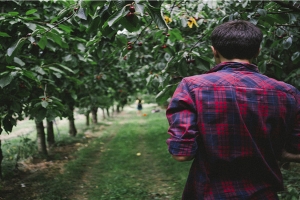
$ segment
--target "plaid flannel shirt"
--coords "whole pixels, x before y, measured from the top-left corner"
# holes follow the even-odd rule
[[[258,68],[252,64],[232,62],[218,64],[206,74],[184,78],[178,86],[169,104],[166,114],[170,126],[168,132],[170,137],[167,141],[170,154],[180,156],[195,156],[189,174],[182,198],[187,200],[214,199],[277,199],[277,191],[283,190],[283,182],[281,172],[277,161],[280,157],[281,151],[284,147],[291,152],[300,153],[300,95],[298,90],[290,85],[273,79],[259,73]]]

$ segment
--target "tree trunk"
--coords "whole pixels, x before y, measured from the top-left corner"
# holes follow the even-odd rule
[[[47,156],[48,154],[46,146],[45,133],[44,128],[43,121],[38,122],[38,121],[35,120],[37,135],[37,140],[38,152],[43,155]]]
[[[104,108],[101,108],[102,112],[103,121],[104,119],[105,121],[106,116],[105,118],[105,113]]]
[[[106,109],[107,115],[109,118],[110,116],[110,114],[108,106]]]
[[[121,106],[117,105],[117,113],[121,112],[120,111],[120,107]]]
[[[54,132],[53,125],[53,121],[47,121],[47,139],[48,147],[52,147],[54,145],[55,141]]]
[[[69,135],[75,137],[77,133],[76,127],[75,126],[75,122],[74,121],[76,120],[72,119],[69,119]]]
[[[93,107],[91,110],[92,114],[92,120],[93,124],[97,124],[98,120],[97,118],[97,114],[98,108],[97,107]]]
[[[115,112],[114,105],[112,105],[112,118],[114,116]]]
[[[77,133],[77,131],[75,125],[74,112],[74,108],[73,106],[69,106],[70,111],[68,121],[69,119],[69,135],[75,137]]]
[[[88,110],[85,114],[86,118],[86,126],[89,126],[90,124],[90,114],[89,116],[90,112]]]

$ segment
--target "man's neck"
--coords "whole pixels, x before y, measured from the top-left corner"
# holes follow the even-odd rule
[[[230,59],[222,58],[220,59],[221,63],[226,62],[235,62],[244,63],[248,63],[249,65],[250,61],[251,60],[245,59]]]

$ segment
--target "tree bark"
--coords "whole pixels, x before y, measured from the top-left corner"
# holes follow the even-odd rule
[[[74,106],[70,105],[69,106],[70,111],[68,119],[69,121],[69,134],[70,136],[75,137],[77,133],[76,126],[75,126],[74,111]]]
[[[91,110],[92,114],[92,120],[93,124],[97,124],[98,123],[97,114],[98,108],[97,107],[93,107]]]
[[[75,126],[75,122],[74,118],[70,119],[69,120],[69,135],[75,137],[77,133],[76,127]]]
[[[120,107],[121,106],[117,105],[117,110],[116,108],[118,114],[120,111]]]
[[[104,108],[101,108],[102,112],[102,116],[103,118],[101,119],[105,120],[106,119],[105,114]]]
[[[89,116],[90,112],[88,110],[85,114],[86,118],[86,126],[89,126],[90,124],[90,114]]]
[[[45,133],[44,128],[43,121],[38,122],[40,121],[35,120],[37,135],[37,140],[38,152],[43,155],[47,156],[48,154],[46,146]]]
[[[107,116],[110,117],[109,107],[106,108]]]
[[[113,104],[112,106],[112,117],[113,117],[115,113],[115,109]]]
[[[55,141],[54,132],[53,125],[53,121],[47,121],[47,139],[48,147],[52,147],[54,145]]]

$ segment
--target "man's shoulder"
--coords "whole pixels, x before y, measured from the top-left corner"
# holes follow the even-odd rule
[[[191,82],[198,81],[204,79],[208,79],[219,75],[216,75],[219,73],[215,72],[214,73],[200,74],[186,77],[183,79],[187,82]]]
[[[289,93],[293,95],[299,95],[299,90],[297,88],[290,84],[279,80],[277,80],[273,78],[268,77],[265,81],[270,88],[270,89],[279,90],[284,92]]]
[[[211,72],[213,73],[208,73],[196,75],[191,76],[187,77],[186,77],[182,80],[187,83],[187,84],[193,86],[191,85],[204,86],[209,86],[216,85],[216,83],[220,82],[220,81],[224,83],[222,80],[225,80],[229,78],[221,72]]]

